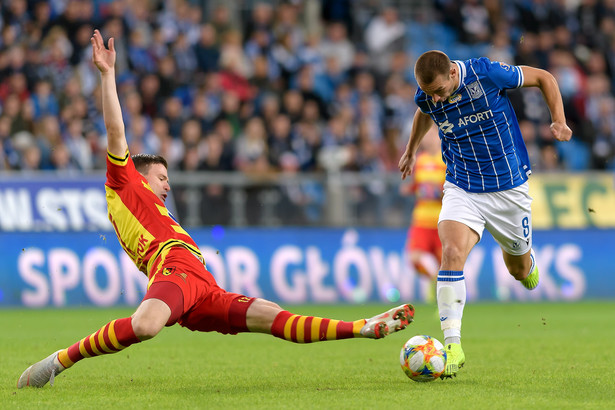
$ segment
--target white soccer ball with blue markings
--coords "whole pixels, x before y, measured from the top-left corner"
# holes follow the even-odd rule
[[[432,381],[440,377],[445,370],[446,360],[446,353],[444,347],[441,342],[431,336],[423,335],[417,335],[408,340],[402,348],[400,355],[400,363],[404,372],[411,380],[419,382],[427,382]]]

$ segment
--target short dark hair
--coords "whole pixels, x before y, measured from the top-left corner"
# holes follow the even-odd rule
[[[146,154],[136,154],[131,156],[136,169],[139,173],[144,174],[148,173],[149,167],[153,164],[161,164],[168,169],[168,165],[166,159],[160,155]]]
[[[416,78],[425,84],[431,84],[439,75],[448,74],[450,69],[451,62],[448,56],[443,52],[436,50],[432,50],[424,53],[417,59],[414,70]]]

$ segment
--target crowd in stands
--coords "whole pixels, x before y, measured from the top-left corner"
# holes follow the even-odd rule
[[[251,175],[281,171],[312,173],[332,164],[321,159],[326,152],[342,152],[336,165],[343,170],[366,172],[395,171],[416,109],[413,99],[416,89],[412,68],[420,52],[439,48],[455,59],[484,56],[511,64],[526,64],[549,70],[558,78],[573,136],[571,144],[558,144],[549,135],[549,113],[537,89],[510,92],[536,171],[611,169],[615,155],[615,0],[462,0],[408,1],[402,11],[401,3],[366,0],[217,1],[213,0],[2,0],[0,6],[0,170],[63,170],[77,172],[104,169],[106,154],[98,72],[91,62],[90,36],[99,27],[105,39],[114,36],[117,53],[116,73],[130,151],[164,154],[173,170],[237,171]]]

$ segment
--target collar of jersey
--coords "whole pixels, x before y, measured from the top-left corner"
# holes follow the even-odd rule
[[[466,76],[466,68],[464,62],[459,60],[454,60],[454,63],[456,63],[458,67],[459,71],[459,83],[458,87],[453,94],[453,95],[457,93],[464,85],[465,80]]]

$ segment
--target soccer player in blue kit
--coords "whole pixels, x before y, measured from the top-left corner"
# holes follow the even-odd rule
[[[504,262],[511,275],[530,290],[538,285],[539,275],[532,246],[531,199],[528,193],[528,178],[531,172],[529,158],[513,108],[505,90],[523,87],[539,87],[550,111],[552,122],[550,129],[554,138],[560,141],[568,141],[573,133],[566,123],[561,95],[555,78],[547,71],[527,66],[513,66],[483,58],[476,58],[465,61],[451,61],[444,52],[433,50],[424,53],[417,60],[414,70],[418,86],[415,98],[417,107],[406,150],[398,163],[403,179],[412,174],[416,159],[416,150],[433,121],[438,126],[443,159],[447,168],[442,208],[438,222],[438,231],[442,245],[442,260],[437,279],[437,300],[447,357],[447,363],[443,377],[454,377],[465,362],[465,356],[461,347],[461,321],[466,298],[466,289],[463,271],[465,262],[471,250],[480,240],[485,227],[502,248]]]

